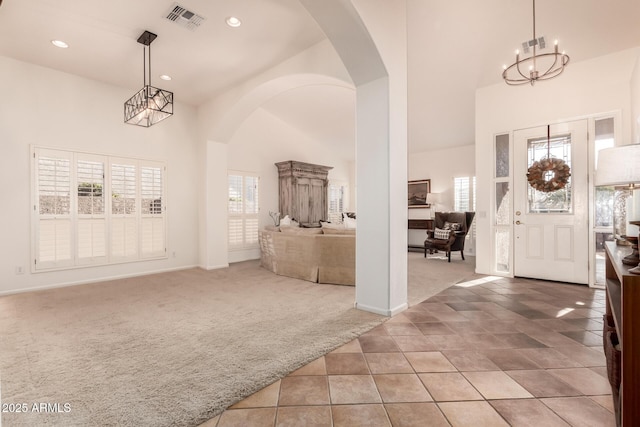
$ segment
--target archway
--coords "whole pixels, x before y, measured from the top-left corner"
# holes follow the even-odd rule
[[[357,2],[357,9],[350,0],[300,1],[323,29],[340,57],[356,87],[357,109],[356,167],[358,226],[356,264],[357,283],[356,290],[356,308],[391,316],[407,308],[407,204],[406,91],[406,6],[403,0],[392,0],[388,2]],[[219,184],[225,180],[220,171],[226,171],[227,141],[242,120],[262,102],[281,91],[323,79],[338,84],[345,84],[345,79],[301,72],[290,72],[272,79],[232,91],[199,110],[202,138],[207,141],[202,157],[205,163],[203,180],[207,190],[202,213],[205,244],[201,246],[201,265],[214,267],[226,264],[226,245],[217,245],[226,239],[226,228],[222,230],[213,225],[227,214],[216,200],[226,197],[226,189]],[[376,44],[369,32],[370,27],[375,30]],[[208,118],[219,118],[212,122]]]

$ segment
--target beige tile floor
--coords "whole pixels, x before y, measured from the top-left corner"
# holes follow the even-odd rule
[[[494,278],[490,277],[452,287],[396,316],[369,332],[305,366],[229,408],[219,416],[205,423],[206,427],[259,426],[491,426],[614,426],[613,406],[602,347],[602,316],[605,310],[605,292],[580,286],[532,280]]]

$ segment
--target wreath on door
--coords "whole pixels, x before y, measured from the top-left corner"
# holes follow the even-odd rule
[[[570,166],[560,159],[554,158],[545,158],[534,162],[528,170],[527,174],[527,178],[530,186],[538,191],[547,192],[552,192],[562,189],[566,186],[571,175],[570,170]],[[553,176],[548,179],[548,172],[552,172]]]
[[[562,189],[566,186],[571,175],[570,171],[570,167],[564,160],[551,157],[550,152],[550,124],[547,127],[547,156],[533,163],[528,169],[527,178],[529,185],[536,190],[543,192],[552,192]]]

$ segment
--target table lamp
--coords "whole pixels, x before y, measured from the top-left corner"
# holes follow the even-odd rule
[[[432,219],[435,216],[434,213],[436,211],[436,207],[438,203],[440,200],[440,193],[434,193],[428,192],[426,198],[426,203],[430,204],[431,211],[431,215]]]
[[[637,188],[635,184],[640,184],[640,144],[633,144],[631,145],[621,146],[599,150],[598,155],[595,183],[596,186],[623,186],[632,191]],[[637,266],[629,270],[630,273],[636,274],[640,274],[640,266],[637,258],[638,254],[638,236],[626,236],[627,240],[631,241],[633,249],[633,253],[623,259],[623,263]],[[631,218],[635,221],[628,221],[633,225],[640,225],[639,218]]]

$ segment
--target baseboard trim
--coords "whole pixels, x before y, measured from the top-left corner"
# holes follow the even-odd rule
[[[190,269],[200,267],[197,265],[191,265],[187,266],[184,266],[148,271],[109,276],[91,279],[87,279],[69,282],[65,282],[56,284],[32,287],[23,289],[19,289],[0,291],[0,296],[3,296],[52,289],[68,287],[114,280],[149,275]]]
[[[408,309],[408,303],[404,303],[391,310],[391,317],[392,317]]]
[[[227,264],[223,264],[211,266],[204,266],[200,265],[199,268],[200,268],[207,271],[220,269],[229,267],[229,266],[228,262]]]
[[[408,304],[404,303],[394,308],[390,309],[382,309],[362,304],[355,302],[354,305],[355,308],[364,311],[370,312],[388,317],[392,317],[408,308]]]

